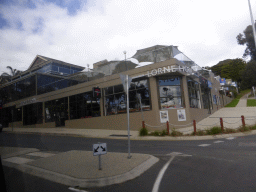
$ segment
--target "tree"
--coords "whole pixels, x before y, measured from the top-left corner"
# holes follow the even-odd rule
[[[246,65],[246,62],[242,59],[238,58],[236,59],[229,59],[222,61],[221,61],[216,65],[212,66],[211,69],[215,75],[219,75],[223,78],[231,79],[234,81],[238,82],[239,85],[242,80],[241,76],[241,72],[245,69]]]
[[[12,77],[13,77],[20,74],[22,72],[19,70],[11,68],[13,67],[7,66],[7,70],[8,69],[10,70],[10,74],[5,72],[1,74],[0,79],[0,85],[1,85],[10,81],[11,81]]]
[[[247,63],[245,70],[241,73],[242,82],[241,85],[241,89],[247,89],[253,87],[251,86],[256,86],[256,76],[255,78],[256,70],[256,62],[255,60],[251,60],[251,61]]]
[[[236,37],[237,39],[237,41],[239,45],[246,45],[246,48],[244,53],[243,56],[245,59],[248,55],[249,57],[250,55],[251,59],[256,60],[256,52],[254,40],[253,33],[252,25],[248,25],[250,26],[247,26],[245,30],[244,29],[243,34],[239,33],[240,34]],[[255,25],[256,27],[256,22]]]

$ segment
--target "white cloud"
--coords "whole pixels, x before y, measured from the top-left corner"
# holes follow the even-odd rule
[[[3,6],[0,10],[4,18],[8,20],[10,27],[6,28],[0,29],[0,40],[1,44],[0,51],[0,72],[5,71],[8,65],[21,70],[26,70],[37,54],[53,58],[78,65],[86,66],[87,62],[92,67],[92,63],[105,59],[124,59],[123,51],[127,50],[127,57],[131,57],[139,49],[158,44],[169,45],[177,45],[181,51],[201,66],[210,66],[216,64],[220,61],[225,59],[242,57],[245,47],[237,45],[236,36],[244,30],[250,24],[250,18],[248,5],[247,1],[239,0],[235,1],[231,0],[222,1],[220,0],[212,1],[194,0],[174,1],[176,0],[142,1],[133,0],[125,1],[89,1],[81,6],[75,15],[69,15],[67,8],[62,8],[50,3],[45,3],[41,0],[36,5],[36,9],[28,9],[21,5]],[[254,14],[256,11],[256,2],[251,2]],[[21,28],[19,22],[23,23]],[[67,4],[71,4],[70,0]]]

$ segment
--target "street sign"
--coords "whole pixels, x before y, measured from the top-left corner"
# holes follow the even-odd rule
[[[103,155],[107,153],[107,147],[106,143],[99,143],[97,144],[93,144],[93,156]]]

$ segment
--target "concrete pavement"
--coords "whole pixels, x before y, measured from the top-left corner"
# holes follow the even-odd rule
[[[57,153],[55,152],[39,151],[38,149],[7,147],[0,147],[0,151],[2,162],[4,166],[12,167],[26,173],[69,186],[90,187],[98,187],[120,183],[136,178],[147,170],[159,160],[159,159],[151,155],[145,154],[141,154],[131,153],[132,157],[128,160],[127,153],[115,153],[111,152],[101,156],[102,166],[102,170],[99,170],[98,156],[93,156],[92,151],[82,151],[74,150],[66,152]]]

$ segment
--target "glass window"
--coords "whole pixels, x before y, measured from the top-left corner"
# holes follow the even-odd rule
[[[190,78],[187,78],[188,92],[189,98],[190,108],[201,108],[201,101],[200,96],[199,83],[195,81]]]
[[[100,116],[100,99],[96,99],[92,98],[92,90],[91,92],[87,92],[85,93],[79,94],[72,96],[70,96],[70,119],[88,118],[92,117],[96,117]]]
[[[104,103],[104,107],[105,115],[109,115],[121,113],[126,113],[127,109],[126,99],[126,95],[124,91],[123,86],[122,84],[111,87],[108,87],[103,90],[105,90]],[[141,99],[142,109],[145,110],[150,110],[150,102],[149,97],[148,80],[146,79],[134,79],[131,83],[131,85],[129,89],[129,108],[130,112],[139,111],[140,111],[140,102],[137,98],[137,94],[141,94]],[[111,91],[114,90],[113,92]]]
[[[181,82],[181,77],[177,76],[174,76],[170,77],[159,77],[158,82],[160,100],[160,104],[161,108],[183,108],[182,97],[180,82]]]

